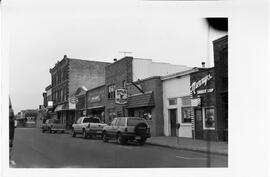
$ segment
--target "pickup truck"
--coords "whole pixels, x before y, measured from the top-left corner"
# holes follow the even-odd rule
[[[43,133],[46,131],[50,131],[48,132],[53,133],[59,131],[63,133],[65,132],[66,128],[65,129],[65,124],[60,123],[60,121],[56,119],[47,119],[45,123],[41,125],[41,129]]]
[[[104,127],[108,124],[101,123],[100,119],[97,117],[80,117],[72,126],[72,137],[75,137],[77,133],[78,134],[81,134],[84,138],[88,138],[93,136],[94,135],[100,135],[101,137],[103,128]]]

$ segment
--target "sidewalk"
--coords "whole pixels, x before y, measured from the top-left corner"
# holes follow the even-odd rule
[[[147,139],[146,143],[148,144],[160,146],[173,148],[177,149],[188,150],[203,152],[209,152],[214,154],[227,155],[228,155],[228,144],[227,142],[223,142],[209,141],[209,142],[202,140],[194,140],[190,138],[171,137],[169,136],[159,136],[157,137],[152,137],[148,139]],[[209,146],[210,148],[208,149],[207,147]],[[177,141],[178,138],[178,143]]]

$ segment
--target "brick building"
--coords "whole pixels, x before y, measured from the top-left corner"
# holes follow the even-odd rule
[[[173,73],[190,69],[191,68],[181,65],[173,65],[166,63],[153,62],[149,59],[142,59],[130,57],[125,57],[105,67],[105,73],[105,123],[111,122],[114,117],[121,116],[128,116],[127,106],[127,102],[125,101],[121,103],[117,102],[116,96],[115,92],[120,89],[126,89],[128,83],[134,82],[136,81],[155,76],[162,76]]]
[[[214,52],[214,59],[216,79],[216,84],[215,82],[216,88],[216,97],[217,107],[216,105],[217,112],[217,116],[219,124],[217,125],[218,127],[218,139],[228,141],[228,35],[225,36],[214,41],[213,40]]]
[[[218,140],[218,124],[219,124],[217,116],[216,103],[215,74],[215,68],[206,69],[191,73],[190,76],[190,86],[192,98],[191,102],[195,102],[195,104],[191,103],[192,107],[192,110],[190,114],[192,120],[194,125],[193,134],[195,139]]]
[[[61,61],[56,63],[54,67],[50,69],[52,85],[52,98],[55,109],[54,111],[57,112],[57,117],[61,122],[66,124],[67,128],[70,128],[75,119],[76,100],[75,93],[79,86],[85,86],[88,90],[105,84],[105,67],[110,63],[103,62],[74,59],[69,58],[65,55]]]

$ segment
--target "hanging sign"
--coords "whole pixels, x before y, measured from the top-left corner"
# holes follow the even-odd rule
[[[118,104],[126,104],[127,102],[127,90],[125,89],[116,89],[115,92],[115,103]]]

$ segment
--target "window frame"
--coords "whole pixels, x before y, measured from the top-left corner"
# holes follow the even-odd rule
[[[108,99],[115,99],[115,95],[116,85],[114,84],[112,84],[108,86]],[[110,88],[114,89],[112,90],[114,91],[110,91],[111,89]]]

